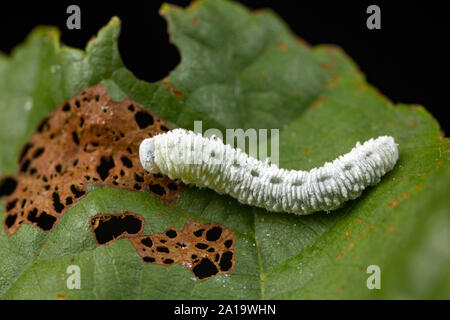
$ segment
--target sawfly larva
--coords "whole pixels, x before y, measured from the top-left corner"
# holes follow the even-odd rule
[[[286,212],[298,214],[307,214],[321,210],[335,210],[348,200],[357,198],[367,186],[378,184],[382,176],[393,169],[398,159],[398,149],[393,137],[383,136],[369,140],[362,144],[358,143],[350,152],[318,168],[314,168],[308,171],[282,169],[273,164],[255,159],[239,149],[235,149],[215,137],[206,138],[199,134],[183,129],[177,129],[144,140],[140,146],[140,160],[144,169],[154,174],[161,173],[172,179],[181,179],[184,183],[213,189],[220,194],[227,194],[235,198],[241,203],[264,208],[274,212]]]

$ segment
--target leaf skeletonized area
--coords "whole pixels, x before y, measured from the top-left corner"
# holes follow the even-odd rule
[[[236,237],[233,231],[221,225],[213,223],[204,223],[193,220],[187,222],[182,230],[171,228],[159,234],[143,235],[144,220],[140,215],[126,211],[120,214],[99,214],[90,218],[90,228],[98,245],[108,245],[117,240],[124,238],[128,238],[144,262],[148,264],[157,264],[167,266],[178,264],[186,266],[198,280],[205,280],[215,275],[230,272],[235,264],[234,248],[236,241]]]
[[[18,160],[19,173],[14,177],[8,177],[3,180],[4,193],[7,197],[5,204],[6,217],[3,224],[7,235],[13,235],[23,223],[35,225],[45,231],[51,231],[57,222],[74,203],[86,196],[88,184],[103,185],[129,190],[149,192],[164,200],[175,200],[183,187],[165,176],[148,174],[141,166],[137,155],[140,142],[144,139],[169,130],[169,125],[149,111],[140,107],[130,99],[126,99],[119,103],[111,101],[105,87],[100,84],[87,89],[64,103],[39,123],[33,136],[23,147]]]
[[[170,205],[142,192],[125,192],[117,188],[96,188],[58,222],[51,233],[27,225],[10,237],[0,232],[0,296],[4,299],[56,299],[60,294],[70,299],[410,299],[450,298],[448,234],[450,140],[440,131],[437,121],[421,106],[392,103],[368,82],[353,60],[339,47],[327,45],[310,46],[293,34],[276,14],[265,10],[251,11],[236,2],[216,0],[195,1],[186,9],[166,5],[160,11],[168,21],[170,40],[180,50],[181,62],[164,81],[149,83],[137,79],[122,63],[117,45],[120,32],[120,22],[116,17],[91,41],[84,52],[61,45],[55,28],[38,28],[10,57],[0,56],[0,172],[6,175],[14,174],[19,147],[31,136],[30,130],[58,104],[96,83],[105,82],[112,98],[129,97],[179,128],[193,129],[193,120],[202,119],[204,128],[255,128],[280,128],[280,168],[308,170],[331,160],[351,149],[355,141],[364,141],[374,136],[391,135],[399,144],[400,156],[397,166],[374,188],[370,188],[360,199],[350,202],[335,214],[303,216],[270,213],[246,206],[206,189],[184,187],[182,196]],[[235,265],[231,274],[213,277],[213,281],[196,281],[189,271],[179,267],[144,266],[130,242],[122,239],[109,245],[97,246],[89,229],[89,218],[99,213],[124,212],[138,212],[145,218],[147,226],[160,232],[194,219],[222,224],[236,232]],[[84,280],[81,290],[69,290],[58,275],[73,260],[82,267]],[[382,269],[382,290],[368,290],[366,267],[377,263]],[[0,181],[0,193],[8,198],[15,181],[10,177]],[[154,184],[155,195],[167,190]],[[101,263],[102,269],[93,268],[93,261]],[[104,169],[111,165],[109,161],[104,161]],[[145,125],[145,117],[139,122]]]

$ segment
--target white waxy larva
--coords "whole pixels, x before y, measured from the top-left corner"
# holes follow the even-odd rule
[[[383,136],[366,141],[362,146],[359,141],[351,151],[331,162],[327,162],[321,167],[306,171],[286,170],[251,157],[239,149],[235,149],[216,138],[206,138],[194,132],[182,129],[177,129],[144,140],[140,146],[140,160],[144,169],[154,174],[161,173],[172,179],[180,179],[185,183],[210,188],[221,194],[228,194],[242,203],[267,209],[268,211],[307,214],[321,210],[335,210],[348,200],[357,198],[367,186],[378,184],[382,176],[393,169],[398,159],[398,149],[393,137]]]

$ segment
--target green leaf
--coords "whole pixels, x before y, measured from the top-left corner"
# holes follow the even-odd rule
[[[48,233],[26,224],[12,237],[0,231],[0,297],[7,299],[41,298],[97,299],[223,299],[396,298],[450,298],[449,206],[450,196],[449,139],[443,137],[437,123],[423,107],[393,104],[367,83],[355,64],[340,48],[327,45],[311,47],[292,34],[284,23],[271,11],[251,12],[240,5],[226,1],[206,0],[194,3],[186,10],[164,4],[161,11],[168,21],[171,39],[181,52],[182,62],[165,80],[151,84],[138,80],[122,64],[116,47],[121,23],[115,17],[83,51],[60,46],[57,30],[39,27],[8,57],[0,57],[0,174],[14,174],[19,150],[32,134],[37,123],[64,100],[99,82],[104,83],[113,99],[120,100],[128,96],[176,126],[192,129],[194,120],[203,120],[203,130],[210,128],[280,128],[280,167],[308,170],[349,151],[356,142],[381,135],[392,135],[399,145],[400,159],[395,169],[383,178],[380,184],[366,190],[360,198],[329,214],[322,212],[307,216],[271,213],[244,205],[227,196],[221,196],[209,190],[187,187],[175,203],[168,205],[147,194],[104,187],[91,187],[88,195],[69,210],[52,232]],[[97,246],[88,227],[89,218],[98,213],[114,213],[128,210],[141,214],[146,220],[145,233],[161,232],[172,226],[181,228],[191,218],[223,224],[236,232],[236,265],[230,274],[222,274],[205,281],[198,281],[182,266],[144,265],[127,239],[119,240],[108,246]],[[68,290],[66,284],[66,268],[74,263],[81,268],[81,290]],[[381,270],[381,290],[368,290],[366,268],[377,264]],[[1,208],[0,219],[5,215]]]

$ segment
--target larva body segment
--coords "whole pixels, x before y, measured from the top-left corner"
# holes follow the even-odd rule
[[[140,159],[144,169],[154,174],[161,173],[172,179],[180,179],[185,183],[210,188],[221,194],[228,194],[242,203],[263,208],[275,212],[286,212],[298,214],[307,214],[321,210],[335,210],[348,200],[357,198],[367,186],[378,184],[382,176],[393,169],[398,159],[398,149],[393,137],[383,136],[366,141],[362,146],[359,141],[351,151],[331,162],[327,162],[321,167],[306,171],[286,170],[251,157],[239,149],[235,149],[216,138],[207,138],[188,130],[177,129],[146,139],[140,144]]]

